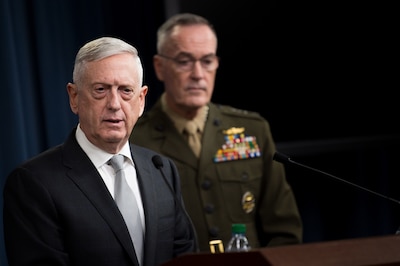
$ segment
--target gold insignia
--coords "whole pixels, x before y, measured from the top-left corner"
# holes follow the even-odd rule
[[[243,127],[240,128],[234,127],[231,128],[223,131],[224,134],[229,135],[239,134],[244,132],[245,130],[245,128]]]
[[[245,213],[249,213],[253,211],[255,207],[255,199],[254,194],[248,191],[244,193],[242,199],[242,207],[245,212]]]

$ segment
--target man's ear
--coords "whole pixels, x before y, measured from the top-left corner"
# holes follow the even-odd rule
[[[161,81],[165,80],[164,79],[163,76],[163,72],[162,70],[164,61],[162,59],[159,55],[154,55],[153,58],[153,65],[157,78]]]
[[[67,86],[66,86],[69,97],[69,99],[70,107],[73,113],[78,114],[78,89],[76,85],[77,84],[69,83],[68,82]]]
[[[146,85],[144,85],[141,90],[139,98],[140,98],[140,110],[139,117],[141,117],[144,112],[146,96],[148,91],[148,86]]]

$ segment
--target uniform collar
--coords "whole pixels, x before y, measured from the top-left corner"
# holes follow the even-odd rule
[[[165,91],[161,96],[161,105],[162,109],[170,118],[173,122],[178,131],[178,132],[182,133],[184,129],[185,125],[189,120],[181,116],[169,108],[166,102],[165,95]],[[203,106],[197,116],[192,119],[192,120],[197,126],[200,132],[203,133],[208,114],[208,112],[209,108],[208,105],[204,106]]]

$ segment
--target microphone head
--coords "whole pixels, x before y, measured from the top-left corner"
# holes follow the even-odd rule
[[[288,156],[278,152],[275,152],[274,157],[273,155],[273,160],[277,161],[278,162],[285,163],[290,161],[290,158]]]
[[[154,165],[157,169],[159,169],[163,167],[163,163],[161,157],[159,155],[155,155],[152,157],[152,161]]]

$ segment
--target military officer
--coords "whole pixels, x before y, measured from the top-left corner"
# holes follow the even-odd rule
[[[225,246],[231,236],[231,223],[244,223],[247,227],[247,236],[252,247],[275,246],[302,243],[302,224],[294,194],[285,176],[285,171],[282,164],[275,162],[272,158],[276,148],[271,133],[268,121],[255,112],[241,110],[228,106],[211,103],[211,97],[214,89],[215,77],[219,62],[217,55],[217,37],[213,26],[204,18],[194,14],[184,13],[173,16],[160,27],[157,33],[157,53],[153,59],[154,66],[158,79],[164,83],[164,92],[158,100],[139,120],[131,136],[131,140],[136,144],[148,147],[173,159],[177,166],[181,177],[182,194],[186,208],[196,230],[201,251],[210,251],[210,241],[221,240]],[[194,133],[190,133],[190,128],[194,129]]]

